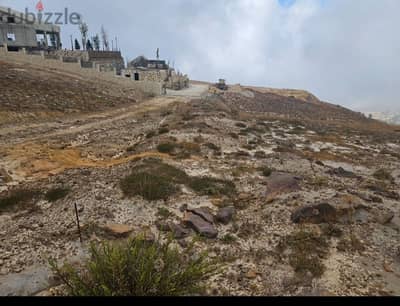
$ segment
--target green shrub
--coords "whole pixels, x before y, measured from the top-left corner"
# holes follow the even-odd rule
[[[164,177],[148,173],[134,173],[129,176],[123,179],[120,184],[122,190],[125,196],[131,197],[139,195],[145,199],[151,201],[161,200],[165,200],[176,193],[177,193],[178,189],[174,184]]]
[[[156,136],[156,132],[155,131],[151,131],[146,134],[146,138],[148,139],[152,138]]]
[[[201,195],[213,196],[217,196],[224,195],[231,196],[236,193],[236,189],[234,183],[229,181],[208,177],[193,177],[189,183],[189,187]]]
[[[8,211],[9,210],[14,209],[17,205],[23,207],[32,203],[40,194],[38,191],[30,190],[15,190],[2,197],[0,197],[0,212]]]
[[[237,241],[237,238],[234,236],[230,234],[226,234],[225,236],[221,238],[222,243],[227,244],[231,244]]]
[[[278,251],[282,252],[289,248],[291,252],[289,256],[289,262],[297,274],[303,275],[309,271],[314,277],[321,277],[325,270],[322,260],[328,254],[329,246],[328,242],[324,236],[320,236],[313,232],[301,230],[282,239],[278,247]]]
[[[166,127],[161,127],[158,132],[159,134],[160,135],[169,133],[171,131]]]
[[[159,208],[158,209],[157,216],[158,216],[164,219],[167,219],[173,215],[169,210],[163,207]]]
[[[262,167],[260,170],[262,173],[264,177],[270,177],[273,171],[271,168],[267,167]]]
[[[66,197],[69,194],[70,190],[71,189],[64,187],[60,187],[62,188],[57,188],[49,190],[45,195],[45,199],[49,202],[55,202]]]
[[[82,269],[77,269],[68,264],[60,267],[53,261],[49,261],[56,276],[61,279],[62,283],[66,286],[68,295],[73,296],[182,296],[203,293],[205,288],[203,284],[215,271],[216,266],[206,260],[207,253],[200,254],[197,259],[193,259],[170,246],[170,241],[163,245],[159,242],[151,242],[139,237],[120,244],[105,242],[98,246],[92,244],[90,250],[91,258],[84,264]]]
[[[169,142],[167,143],[162,143],[157,146],[157,149],[160,153],[169,154],[173,153],[176,149],[178,144]]]
[[[132,169],[132,174],[122,179],[120,183],[120,186],[125,196],[130,197],[136,196],[138,195],[150,201],[165,200],[179,191],[179,188],[174,184],[182,184],[186,182],[188,178],[187,174],[183,171],[169,165],[164,164],[157,160],[147,160],[142,164]]]

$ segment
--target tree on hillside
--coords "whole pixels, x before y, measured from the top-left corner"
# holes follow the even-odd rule
[[[93,38],[94,49],[97,51],[101,50],[100,49],[100,39],[99,34],[96,34]]]
[[[79,25],[79,29],[81,33],[82,40],[82,44],[83,48],[85,48],[87,39],[88,27],[88,25],[84,22],[83,22]]]
[[[80,50],[81,48],[80,44],[79,43],[78,39],[75,39],[75,50]]]
[[[86,50],[91,51],[89,50],[93,50],[93,48],[92,44],[89,39],[88,39],[86,43]]]
[[[103,45],[103,49],[107,51],[109,51],[109,45],[108,36],[106,31],[103,25],[101,28],[101,34]]]

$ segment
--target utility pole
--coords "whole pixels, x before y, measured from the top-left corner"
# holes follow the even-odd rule
[[[81,231],[79,217],[78,210],[76,202],[74,204],[75,207],[75,211],[77,223],[78,231],[81,244],[83,241]]]
[[[72,35],[70,35],[71,43],[71,51],[75,50],[74,49],[73,43],[73,39]]]
[[[118,51],[118,41],[117,37],[115,37],[116,47],[116,51]]]

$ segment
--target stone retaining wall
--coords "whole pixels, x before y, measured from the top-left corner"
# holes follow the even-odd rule
[[[41,56],[27,54],[23,51],[19,52],[7,52],[4,48],[0,48],[0,59],[5,61],[9,60],[21,63],[25,63],[34,66],[43,67],[75,74],[94,80],[98,79],[104,81],[116,83],[137,90],[139,90],[150,96],[159,96],[165,94],[165,90],[162,83],[158,82],[141,81],[137,81],[116,75],[115,71],[101,72],[96,69],[85,69],[81,67],[81,61],[74,63],[66,63],[58,59],[45,59],[43,52]]]

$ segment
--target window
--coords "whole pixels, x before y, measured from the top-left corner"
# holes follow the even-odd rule
[[[10,41],[15,41],[16,39],[15,34],[13,33],[7,33],[7,40]]]
[[[10,16],[12,17],[7,17],[7,23],[15,23],[15,17],[14,17]]]

